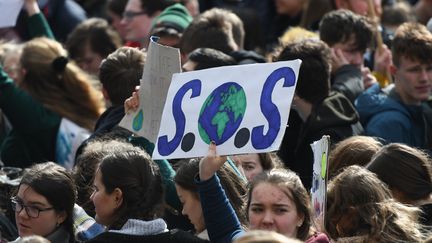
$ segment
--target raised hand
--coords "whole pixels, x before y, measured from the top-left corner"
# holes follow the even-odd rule
[[[368,67],[362,67],[361,72],[362,72],[364,87],[365,90],[372,86],[373,84],[377,83],[377,79],[373,75]]]
[[[140,103],[139,98],[139,92],[140,86],[136,86],[135,90],[132,94],[132,96],[126,99],[124,103],[125,114],[126,113],[128,113],[132,111],[136,111],[136,110],[139,106]]]
[[[207,180],[213,176],[223,165],[226,161],[226,156],[221,157],[216,154],[216,144],[212,141],[209,146],[209,148],[208,153],[206,157],[202,158],[199,164],[199,172],[200,180]]]
[[[341,67],[350,63],[348,61],[346,58],[343,53],[341,49],[337,48],[331,48],[332,66],[332,70],[335,71],[339,69]]]
[[[384,44],[383,43],[382,48],[377,48],[377,49],[374,55],[374,71],[378,72],[384,75],[386,75],[389,71],[390,67],[392,64],[392,54],[390,49]]]
[[[32,16],[32,15],[40,13],[40,10],[38,5],[37,0],[25,0],[24,5],[24,7],[28,14],[28,16]]]

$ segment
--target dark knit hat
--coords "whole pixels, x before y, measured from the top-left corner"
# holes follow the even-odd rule
[[[159,28],[172,28],[176,30],[181,33],[186,29],[193,19],[186,8],[182,5],[182,4],[178,3],[167,8],[163,11],[161,13],[158,17],[155,18],[152,24],[152,29]]]

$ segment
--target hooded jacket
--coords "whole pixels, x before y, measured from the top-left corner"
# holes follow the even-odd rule
[[[349,100],[342,94],[335,92],[331,92],[330,95],[318,104],[313,106],[311,113],[305,122],[302,122],[296,113],[290,115],[289,123],[287,128],[280,148],[278,154],[288,168],[298,173],[303,183],[308,190],[311,187],[313,166],[313,153],[310,144],[320,139],[324,135],[329,135],[332,144],[354,135],[358,135],[362,133],[363,129],[359,122],[359,116]]]
[[[383,90],[377,84],[372,86],[357,98],[356,103],[356,107],[360,115],[361,122],[365,128],[366,135],[379,137],[385,140],[386,143],[397,142],[420,148],[426,148],[427,141],[426,136],[426,126],[427,124],[423,115],[424,106],[405,105],[395,91],[393,84]]]

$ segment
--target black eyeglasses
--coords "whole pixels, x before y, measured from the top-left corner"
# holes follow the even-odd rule
[[[129,11],[124,11],[123,15],[122,15],[125,20],[129,21],[133,19],[135,17],[141,15],[147,14],[147,11],[141,11],[137,12]]]
[[[33,206],[28,206],[19,201],[14,197],[12,199],[11,197],[11,202],[12,208],[16,213],[20,213],[23,209],[24,207],[27,214],[30,218],[38,218],[40,213],[40,212],[52,210],[54,209],[53,207],[47,208],[43,208],[43,209]]]

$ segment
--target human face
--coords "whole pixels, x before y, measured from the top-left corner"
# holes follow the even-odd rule
[[[66,218],[66,212],[56,212],[53,207],[44,196],[38,193],[29,186],[22,183],[19,188],[18,192],[15,198],[17,202],[25,206],[29,207],[33,207],[38,209],[45,210],[39,212],[39,216],[37,218],[31,217],[27,214],[25,207],[19,212],[15,212],[16,223],[20,237],[35,235],[46,236],[53,232]]]
[[[185,189],[177,184],[176,183],[176,188],[177,194],[183,206],[182,214],[186,216],[187,216],[190,221],[194,226],[196,232],[199,233],[205,230],[205,226],[203,214],[200,200],[199,199],[197,193]]]
[[[412,105],[420,105],[421,102],[427,100],[429,96],[431,91],[432,73],[432,63],[424,64],[418,61],[412,60],[402,57],[398,66],[393,68],[393,70],[395,77],[395,87],[397,92],[400,96],[402,100],[405,104]]]
[[[100,54],[93,52],[91,48],[89,43],[87,42],[85,45],[84,49],[83,56],[76,59],[76,62],[80,68],[87,72],[89,74],[93,75],[97,75],[99,71],[99,68],[101,63],[104,58]]]
[[[252,154],[248,154],[236,155],[235,158],[241,165],[243,169],[245,175],[248,181],[251,181],[255,176],[263,171],[263,169],[258,154],[254,153]]]
[[[145,13],[145,10],[141,8],[141,4],[140,0],[129,0],[125,8],[124,15],[121,22],[125,27],[126,34],[125,38],[130,41],[139,41],[143,42],[148,37],[151,29],[151,24],[154,18],[158,13],[153,16],[149,16],[149,15]],[[128,17],[128,13],[133,14],[137,14],[136,15]]]
[[[248,211],[248,215],[251,229],[256,230],[256,229],[263,230],[275,231],[288,237],[296,238],[298,228],[303,224],[303,216],[298,213],[295,203],[290,199],[291,193],[283,191],[277,186],[264,182],[255,186],[252,192],[250,205]]]
[[[278,14],[283,15],[287,15],[293,17],[297,15],[301,12],[302,9],[304,4],[304,0],[275,0],[276,10]]]
[[[122,25],[121,22],[123,17],[116,14],[111,11],[107,11],[108,15],[111,21],[110,22],[112,27],[118,32],[122,39],[125,39],[126,33],[125,29],[125,25]]]
[[[94,186],[94,190],[90,198],[92,200],[95,207],[95,220],[100,224],[107,226],[111,225],[113,223],[114,219],[115,212],[118,207],[118,199],[115,198],[115,193],[108,194],[106,191],[102,181],[102,175],[101,170],[97,169],[93,185]]]
[[[364,51],[359,50],[356,45],[354,36],[351,36],[348,41],[341,43],[337,43],[332,46],[333,49],[339,49],[341,50],[343,55],[348,62],[348,63],[357,67],[361,70],[363,66],[364,58],[363,59],[364,53]]]

